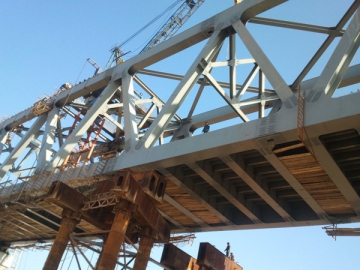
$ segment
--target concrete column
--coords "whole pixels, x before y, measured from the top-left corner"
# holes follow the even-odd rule
[[[43,270],[54,270],[58,269],[61,259],[66,248],[69,240],[69,236],[73,231],[78,223],[80,219],[80,214],[70,211],[72,210],[64,209],[62,215],[62,219],[59,230],[49,253],[46,261],[44,265]]]
[[[139,251],[137,254],[136,259],[134,264],[133,269],[140,270],[146,270],[147,265],[150,257],[151,250],[153,246],[154,242],[154,239],[145,234],[141,236],[139,244]]]
[[[117,261],[118,254],[120,250],[121,246],[124,241],[125,234],[128,226],[131,215],[132,214],[128,211],[123,210],[119,208],[116,212],[114,220],[111,229],[109,233],[96,267],[97,270],[107,270],[114,269],[116,265]]]

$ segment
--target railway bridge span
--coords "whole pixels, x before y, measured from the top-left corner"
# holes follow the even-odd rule
[[[102,221],[110,219],[124,220],[116,214],[119,209],[133,209],[135,219],[140,225],[156,231],[158,241],[168,241],[167,232],[175,233],[301,226],[360,222],[360,92],[336,97],[338,89],[357,85],[360,77],[360,65],[355,63],[360,31],[359,0],[354,2],[336,25],[327,27],[263,18],[261,14],[282,5],[284,0],[252,0],[245,1],[202,22],[166,41],[116,66],[73,86],[65,86],[52,96],[39,101],[31,107],[0,123],[0,152],[4,158],[0,167],[1,186],[0,193],[1,206],[0,217],[3,223],[0,239],[7,244],[23,241],[54,241],[65,215],[78,220],[73,224],[75,233],[89,234],[112,229]],[[295,76],[286,79],[282,75],[283,68],[276,68],[250,31],[252,26],[309,32],[328,36],[314,55]],[[319,76],[306,80],[310,71],[327,50],[333,48]],[[229,50],[228,60],[218,60],[222,50]],[[26,166],[32,153],[36,153],[35,165]],[[144,204],[154,206],[155,215],[148,214]],[[205,122],[210,124],[210,132],[200,133]],[[284,44],[272,44],[281,48],[292,47],[293,41]],[[170,67],[164,71],[155,70],[158,65]],[[138,206],[136,211],[127,204],[124,200]],[[125,236],[128,242],[133,235],[133,231]],[[293,64],[289,60],[286,64],[289,70]],[[80,215],[69,214],[65,209],[69,210]],[[159,220],[156,224],[152,220],[154,216]],[[76,206],[70,198],[78,200]],[[179,65],[183,60],[188,66]]]

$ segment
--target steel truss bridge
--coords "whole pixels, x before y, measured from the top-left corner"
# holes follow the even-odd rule
[[[360,80],[360,65],[351,63],[360,44],[360,1],[354,1],[335,26],[322,26],[263,18],[260,13],[287,2],[283,0],[247,0],[202,22],[166,41],[116,66],[73,86],[65,85],[52,96],[42,99],[30,108],[0,122],[0,153],[4,157],[0,169],[0,198],[1,242],[8,244],[24,241],[54,240],[60,225],[65,202],[54,195],[58,190],[68,188],[81,194],[78,206],[70,206],[89,218],[80,220],[74,231],[78,233],[89,234],[109,229],[89,213],[95,209],[111,209],[126,197],[134,203],[134,198],[113,187],[103,192],[92,192],[101,186],[101,182],[116,180],[117,186],[126,184],[119,180],[119,172],[137,181],[150,173],[151,177],[142,187],[153,205],[171,233],[177,233],[300,226],[360,222],[360,92],[333,98],[334,93],[340,88],[357,84]],[[274,29],[303,32],[326,36],[325,40],[310,59],[289,83],[275,67],[247,26],[255,24],[267,31]],[[304,80],[327,50],[333,50],[319,77]],[[168,72],[178,61],[187,63],[188,67],[177,74]],[[229,56],[226,61],[218,60],[220,52],[227,49]],[[211,124],[210,132],[199,134],[205,122]],[[248,58],[237,58],[240,49],[247,50]],[[169,69],[160,72],[156,67],[167,65]],[[290,49],[296,41],[290,40],[287,45]]]

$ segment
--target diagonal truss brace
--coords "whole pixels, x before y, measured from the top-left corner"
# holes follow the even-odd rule
[[[237,99],[231,99],[222,88],[208,71],[205,71],[203,74],[208,80],[211,84],[216,90],[223,98],[228,104],[240,117],[243,121],[248,122],[249,120],[245,113],[244,113],[236,106],[234,105],[238,104],[238,103]]]
[[[293,93],[284,80],[261,49],[260,47],[241,21],[238,20],[232,24],[233,27],[242,41],[249,51],[254,59],[266,76],[268,80],[273,87],[275,91],[283,102],[292,96],[293,96]]]
[[[319,91],[324,91],[325,94],[331,97],[341,82],[346,72],[360,45],[360,13],[358,9],[350,23],[347,29],[339,42],[334,52],[331,56],[326,66],[317,81],[312,90]]]
[[[47,120],[45,126],[42,142],[42,146],[40,150],[38,159],[37,160],[36,168],[36,172],[40,172],[42,168],[44,168],[49,161],[51,160],[52,151],[52,146],[55,140],[57,126],[57,122],[60,121],[59,114],[59,108],[55,107],[48,113]]]
[[[133,149],[135,145],[138,140],[137,138],[138,134],[138,129],[136,119],[136,103],[135,105],[136,100],[134,90],[133,81],[133,77],[128,74],[122,80],[122,93],[124,114],[125,130],[125,149],[127,152]]]
[[[119,86],[117,82],[110,82],[106,87],[99,97],[89,110],[82,120],[79,123],[63,145],[62,146],[54,157],[52,161],[50,162],[46,168],[47,171],[51,171],[62,164],[62,163],[72,150],[76,144],[82,137],[98,116],[98,115],[106,111],[108,101],[109,101]]]
[[[38,117],[38,118],[27,132],[18,143],[17,145],[12,151],[2,164],[0,168],[0,179],[9,171],[15,162],[19,157],[32,140],[36,138],[36,134],[37,134],[39,130],[45,122],[47,117],[47,114],[43,114]]]
[[[165,105],[140,142],[136,146],[137,150],[143,147],[148,148],[154,145],[160,137],[167,125],[175,114],[178,109],[184,101],[186,97],[205,69],[214,56],[220,48],[222,44],[224,39],[223,35],[221,31],[217,30],[212,35],[202,50],[189,69],[186,74],[173,93]]]
[[[4,129],[2,129],[0,133],[0,156],[6,143],[7,138],[9,134],[9,132]]]

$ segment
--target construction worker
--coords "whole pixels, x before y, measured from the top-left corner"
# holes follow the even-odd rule
[[[230,249],[230,244],[228,241],[227,244],[225,251],[224,249],[226,257],[229,257]]]
[[[203,133],[207,133],[210,129],[210,127],[208,123],[209,122],[205,122],[205,123],[204,127],[202,131]]]

